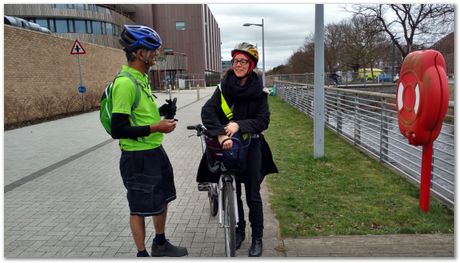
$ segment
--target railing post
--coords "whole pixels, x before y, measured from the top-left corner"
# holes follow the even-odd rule
[[[356,95],[354,99],[355,106],[354,109],[354,144],[356,145],[360,144],[360,120],[358,115],[359,113],[359,104],[358,106],[359,99],[357,95]]]
[[[341,94],[338,91],[337,94],[337,126],[337,130],[338,134],[341,134],[342,132],[342,106],[341,102],[342,98]]]
[[[383,96],[381,99],[381,115],[380,144],[380,152],[379,157],[381,162],[386,162],[388,159],[388,121],[386,109],[387,108],[386,104],[386,100]]]
[[[329,121],[329,114],[327,106],[326,91],[325,87],[327,86],[324,86],[324,124],[326,125]]]

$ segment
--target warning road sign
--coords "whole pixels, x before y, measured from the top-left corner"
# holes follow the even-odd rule
[[[74,42],[71,52],[69,53],[73,55],[78,54],[78,55],[81,54],[86,54],[86,52],[81,44],[78,40],[74,40],[76,41]]]

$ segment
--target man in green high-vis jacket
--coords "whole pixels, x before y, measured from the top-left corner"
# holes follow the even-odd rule
[[[142,257],[150,256],[145,247],[145,217],[152,216],[156,235],[152,243],[151,256],[171,256],[175,257],[187,255],[187,248],[174,246],[165,238],[165,228],[168,203],[177,198],[174,182],[173,169],[167,155],[162,146],[164,134],[172,132],[176,126],[176,121],[172,119],[161,119],[161,115],[174,116],[176,108],[174,103],[170,102],[158,108],[150,87],[150,83],[147,73],[150,67],[155,64],[155,60],[158,55],[161,42],[159,35],[150,27],[135,25],[125,25],[120,37],[120,42],[123,46],[129,63],[123,66],[121,71],[130,77],[123,76],[116,78],[112,88],[112,116],[111,125],[112,137],[119,140],[119,145],[122,152],[120,162],[120,170],[124,186],[127,190],[127,195],[130,211],[130,225],[133,237],[138,251],[137,256]],[[133,107],[136,97],[140,95],[137,106]]]

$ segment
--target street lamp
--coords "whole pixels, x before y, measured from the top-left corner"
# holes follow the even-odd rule
[[[265,59],[264,42],[264,20],[262,17],[262,24],[246,23],[242,25],[247,27],[250,26],[258,26],[262,28],[262,50],[263,68],[263,85],[265,88]]]

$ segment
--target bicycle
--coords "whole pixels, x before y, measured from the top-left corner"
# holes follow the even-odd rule
[[[216,216],[219,212],[219,223],[220,227],[224,228],[225,250],[226,257],[234,257],[236,253],[236,229],[238,221],[239,223],[236,190],[236,173],[239,169],[231,167],[223,159],[228,152],[221,147],[217,140],[208,136],[206,127],[200,123],[196,125],[187,126],[187,130],[196,130],[196,136],[200,137],[201,141],[202,153],[206,153],[208,160],[208,166],[209,170],[220,174],[218,183],[202,183],[198,185],[198,191],[207,191],[210,205],[210,212],[212,216]],[[241,144],[237,152],[231,153],[236,155],[235,159],[246,158],[243,155],[250,143],[250,138],[247,143],[234,137],[230,138],[236,143]]]

